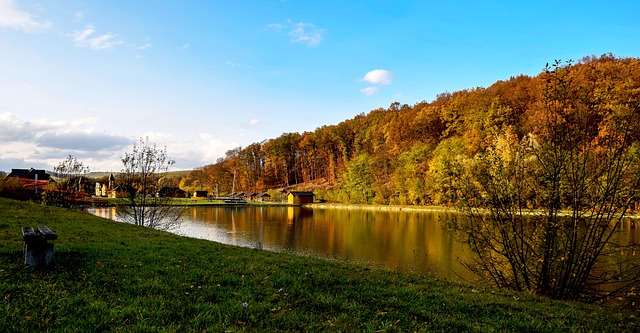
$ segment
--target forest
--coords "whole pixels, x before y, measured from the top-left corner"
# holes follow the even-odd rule
[[[498,138],[511,138],[514,142],[539,133],[545,122],[544,111],[548,106],[549,71],[543,71],[535,77],[519,75],[497,82],[486,88],[479,87],[453,92],[442,92],[432,102],[422,101],[412,106],[395,102],[387,108],[379,108],[334,125],[321,126],[312,132],[284,133],[278,137],[227,151],[224,157],[211,164],[197,168],[180,181],[180,187],[185,191],[205,190],[222,195],[232,192],[261,192],[292,187],[314,191],[317,199],[333,202],[407,205],[450,205],[456,201],[456,181],[460,176],[458,168],[460,161],[484,154],[494,146]],[[637,113],[640,109],[640,58],[619,58],[610,53],[599,56],[587,56],[575,62],[564,62],[556,68],[563,71],[563,82],[571,86],[566,98],[573,99],[568,105],[584,105],[590,114],[589,121],[595,130],[616,110],[625,109]]]

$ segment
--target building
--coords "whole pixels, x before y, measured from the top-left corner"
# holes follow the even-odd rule
[[[266,193],[261,193],[256,195],[257,200],[264,201],[270,201],[271,197],[268,193],[264,192]]]
[[[161,197],[180,198],[185,198],[186,196],[186,192],[177,187],[162,187],[157,191],[156,196],[157,197]]]
[[[196,191],[194,191],[192,198],[195,199],[206,199],[208,196],[208,191],[200,190]]]
[[[314,201],[314,196],[313,192],[292,191],[287,195],[288,203],[298,205],[302,204],[313,203]]]
[[[100,183],[96,183],[95,188],[95,194],[96,196],[105,197],[115,198],[117,197],[116,193],[115,178],[112,173],[108,178],[108,183],[106,184]]]
[[[45,170],[39,170],[31,168],[29,169],[14,169],[4,178],[17,178],[23,185],[25,187],[33,189],[37,191],[50,183],[51,178],[49,174],[47,174]]]

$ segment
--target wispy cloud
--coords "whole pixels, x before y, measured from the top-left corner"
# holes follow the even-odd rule
[[[370,96],[374,94],[378,91],[378,87],[367,87],[360,90],[360,91],[365,94],[365,95]]]
[[[259,119],[251,119],[248,124],[249,127],[252,127],[257,125],[262,121]]]
[[[73,41],[78,45],[84,47],[88,47],[92,49],[97,50],[109,49],[124,43],[117,35],[113,33],[109,33],[100,35],[94,35],[96,31],[93,25],[88,25],[82,30],[77,30],[70,34]]]
[[[85,16],[85,11],[77,11],[75,14],[76,21],[80,21],[84,20]]]
[[[27,32],[40,32],[51,28],[52,24],[50,21],[44,20],[39,20],[35,18],[30,14],[25,11],[18,9],[13,0],[0,0],[0,28],[18,29]]]
[[[145,43],[141,45],[136,46],[136,49],[141,50],[145,50],[151,48],[152,44],[148,42]]]
[[[282,32],[286,27],[287,26],[279,23],[273,23],[268,25],[267,24],[267,28],[272,31],[277,32]]]
[[[301,43],[305,44],[309,47],[316,47],[322,42],[326,31],[312,23],[299,22],[295,23],[289,19],[286,24],[274,23],[267,25],[267,29],[279,33],[285,33],[290,37],[290,41],[294,43]]]

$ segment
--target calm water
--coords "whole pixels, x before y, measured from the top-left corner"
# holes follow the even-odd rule
[[[423,273],[432,273],[445,278],[460,279],[460,275],[468,280],[473,278],[457,260],[468,254],[462,244],[455,241],[448,233],[437,213],[425,212],[355,210],[337,209],[313,209],[298,207],[268,207],[252,206],[230,207],[205,206],[187,208],[183,223],[174,233],[238,246],[284,252],[359,263],[401,271],[415,271]],[[89,212],[107,218],[116,219],[113,208],[96,208]]]
[[[263,207],[250,205],[235,207],[203,206],[186,208],[183,224],[174,232],[181,235],[245,247],[292,253],[358,263],[401,271],[414,271],[427,274],[431,273],[446,278],[473,281],[473,275],[465,270],[458,260],[465,260],[470,253],[465,246],[451,237],[441,219],[445,213],[423,212],[332,209],[313,209],[297,207]],[[640,230],[635,228],[633,222],[624,224],[619,236],[622,243],[640,242]],[[100,216],[117,220],[113,208],[96,208],[89,211]]]

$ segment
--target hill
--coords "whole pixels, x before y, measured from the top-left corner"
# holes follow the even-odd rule
[[[388,204],[449,204],[451,200],[449,189],[451,178],[457,171],[450,168],[457,155],[468,158],[487,150],[496,138],[507,134],[520,139],[528,135],[537,135],[544,126],[544,112],[550,97],[550,80],[561,73],[572,91],[568,102],[593,114],[594,127],[613,113],[627,109],[637,113],[640,105],[640,58],[618,58],[608,53],[598,57],[586,57],[575,63],[565,64],[556,68],[549,67],[535,77],[520,75],[495,83],[487,88],[480,87],[454,92],[444,92],[431,102],[424,101],[411,106],[394,102],[387,108],[379,108],[332,126],[323,126],[312,132],[296,133],[284,133],[279,137],[228,151],[223,160],[194,170],[182,185],[185,190],[207,189],[213,192],[218,187],[223,194],[233,191],[255,192],[304,184],[330,184],[316,193],[318,197],[342,202]]]

